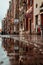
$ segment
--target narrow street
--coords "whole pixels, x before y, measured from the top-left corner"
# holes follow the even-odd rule
[[[0,65],[43,65],[43,0],[1,0],[0,3]]]

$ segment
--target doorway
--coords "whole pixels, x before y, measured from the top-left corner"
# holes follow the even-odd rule
[[[43,25],[43,14],[41,14],[41,25]]]

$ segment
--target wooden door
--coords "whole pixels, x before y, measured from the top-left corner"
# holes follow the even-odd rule
[[[43,14],[41,14],[41,23],[43,26]]]

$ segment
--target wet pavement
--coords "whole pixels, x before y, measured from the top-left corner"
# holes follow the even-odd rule
[[[25,36],[23,35],[24,36],[20,35],[22,36],[18,37],[18,40],[15,40],[14,35],[13,38],[4,38],[6,37],[0,38],[0,65],[43,65],[43,38],[42,37],[38,35],[39,36],[35,35],[28,35],[30,36],[26,35]]]
[[[0,37],[0,65],[10,65],[9,59],[7,55],[7,50],[6,52],[2,46],[2,39]]]

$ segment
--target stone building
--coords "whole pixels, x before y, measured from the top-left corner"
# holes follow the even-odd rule
[[[41,24],[43,27],[43,0],[34,0],[34,4],[33,13],[33,18],[34,24],[33,22],[34,26],[35,30],[36,28],[36,33],[37,31],[38,26],[40,29]]]

